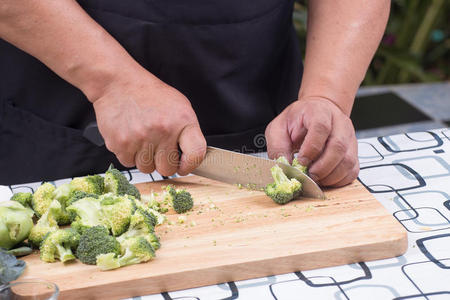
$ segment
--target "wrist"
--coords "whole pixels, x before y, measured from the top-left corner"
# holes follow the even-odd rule
[[[306,96],[304,95],[300,96],[299,94],[299,97],[297,101],[300,102],[318,101],[327,103],[332,105],[338,109],[344,114],[347,116],[351,115],[350,114],[350,111],[348,114],[341,106],[341,105],[332,99],[324,96],[317,95],[310,95]],[[351,107],[350,110],[351,112]]]

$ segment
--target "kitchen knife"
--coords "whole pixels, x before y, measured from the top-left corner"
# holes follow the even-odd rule
[[[325,195],[317,184],[305,174],[299,170],[289,165],[260,157],[249,155],[208,146],[205,158],[197,169],[192,172],[193,174],[224,182],[232,184],[239,184],[246,188],[257,189],[261,189],[273,181],[270,170],[276,163],[280,166],[285,174],[290,178],[295,178],[302,183],[303,196],[315,198],[325,199]],[[98,129],[96,122],[92,122],[86,128],[83,135],[87,139],[98,146],[104,145],[104,141]]]
[[[305,174],[299,170],[289,165],[264,158],[259,157],[208,146],[206,155],[199,167],[192,171],[193,174],[224,182],[232,184],[239,184],[246,188],[257,189],[263,188],[268,184],[273,182],[270,169],[276,164],[280,166],[285,174],[290,178],[295,178],[302,183],[303,196],[315,198],[325,199],[325,195],[317,184]]]

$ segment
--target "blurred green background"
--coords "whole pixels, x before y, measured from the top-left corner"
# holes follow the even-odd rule
[[[450,1],[446,0],[392,0],[391,11],[386,31],[379,48],[370,66],[364,81],[362,85],[376,85],[421,82],[431,82],[449,80],[449,60],[450,40],[449,15]],[[305,41],[306,35],[307,7],[307,1],[301,0],[296,2],[294,10],[294,24],[300,40]],[[305,43],[301,43],[302,50],[304,54]]]

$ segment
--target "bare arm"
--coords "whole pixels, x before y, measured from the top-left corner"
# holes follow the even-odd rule
[[[380,41],[388,19],[390,1],[386,0],[359,1],[345,0],[340,1],[328,0],[311,0],[309,3],[306,52],[303,77],[298,100],[292,104],[270,123],[266,131],[269,155],[273,157],[280,155],[292,156],[294,152],[299,151],[300,162],[309,166],[310,174],[323,185],[338,186],[348,184],[356,178],[359,171],[357,156],[357,144],[353,127],[349,118],[355,95]]]
[[[0,37],[37,58],[64,79],[80,89],[94,105],[100,131],[109,150],[115,153],[122,164],[129,167],[136,166],[143,172],[151,172],[156,169],[164,175],[170,175],[177,171],[182,174],[188,173],[200,162],[206,149],[206,144],[190,102],[179,92],[161,81],[138,64],[119,43],[88,15],[75,0],[1,0],[0,5]],[[182,157],[178,158],[178,144],[183,152]],[[178,159],[182,161],[178,167]]]

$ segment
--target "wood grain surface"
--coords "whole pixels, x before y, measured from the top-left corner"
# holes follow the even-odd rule
[[[155,259],[147,263],[130,266],[111,271],[101,272],[94,266],[84,265],[78,261],[66,264],[41,262],[37,254],[25,257],[27,268],[21,280],[28,278],[40,278],[54,282],[59,286],[62,299],[114,299],[176,290],[297,271],[393,257],[403,254],[407,248],[407,235],[405,230],[379,202],[358,182],[342,188],[325,190],[327,200],[303,198],[281,206],[276,204],[262,192],[248,190],[196,176],[191,176],[165,181],[145,183],[136,185],[143,195],[152,191],[159,192],[162,186],[171,184],[188,189],[195,199],[194,209],[186,215],[187,219],[184,224],[177,224],[178,215],[170,210],[167,215],[174,225],[165,224],[157,228],[162,246]]]

